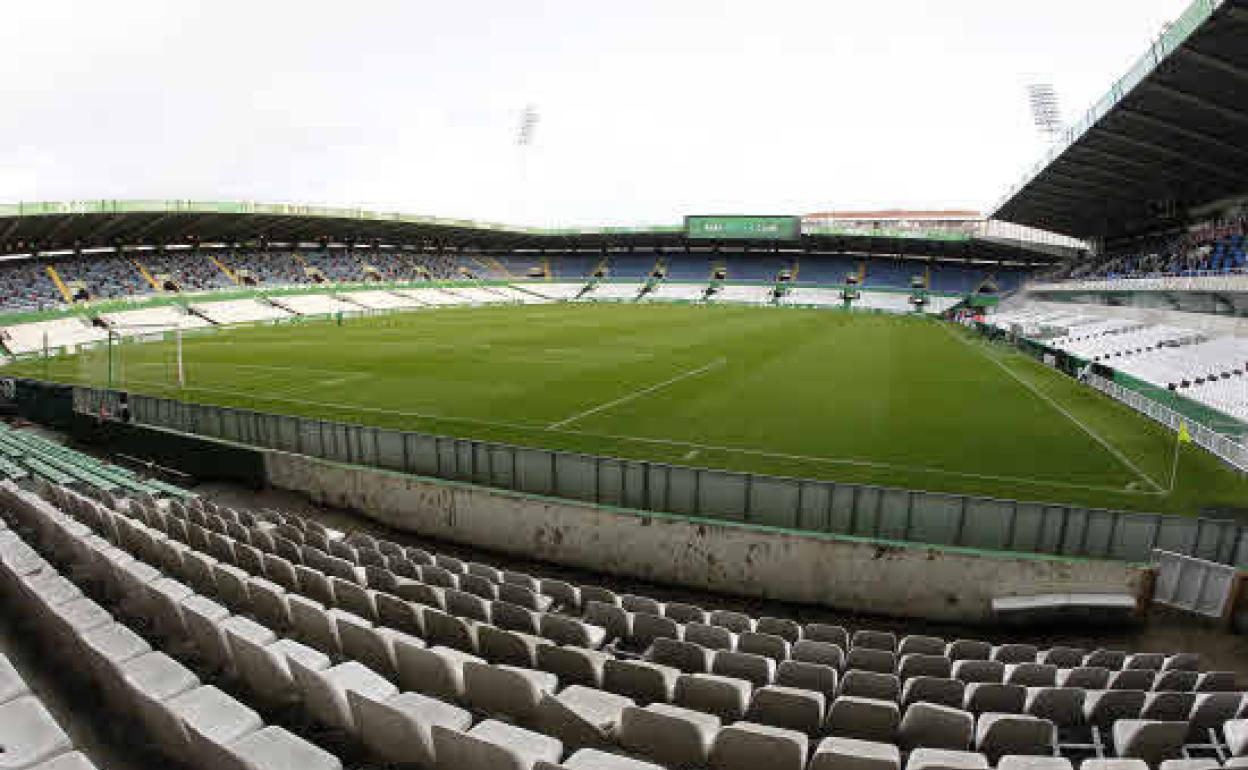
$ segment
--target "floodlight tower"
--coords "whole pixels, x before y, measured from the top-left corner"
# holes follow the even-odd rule
[[[1052,83],[1046,82],[1030,83],[1026,87],[1034,125],[1050,144],[1056,142],[1064,127],[1062,123],[1060,105],[1056,91]]]
[[[524,220],[527,213],[527,171],[529,150],[533,143],[535,132],[539,119],[539,113],[534,105],[528,104],[522,110],[516,132],[515,143],[518,153],[518,181],[517,198],[519,219]]]

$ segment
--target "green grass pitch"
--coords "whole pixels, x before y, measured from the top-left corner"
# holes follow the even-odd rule
[[[736,307],[563,304],[446,309],[350,320],[242,328],[184,339],[186,389],[176,388],[173,343],[128,343],[113,350],[115,385],[136,392],[209,403],[505,442],[699,466],[1020,499],[1193,515],[1248,500],[1248,481],[1193,445],[1183,447],[1177,484],[1170,490],[1174,435],[1117,403],[1021,354],[933,319],[809,310]],[[77,356],[21,363],[12,372],[64,382],[107,384],[108,352],[99,349]]]

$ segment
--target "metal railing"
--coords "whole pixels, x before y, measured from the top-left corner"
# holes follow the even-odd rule
[[[131,395],[128,408],[135,423],[329,460],[585,502],[821,533],[981,549],[1146,562],[1157,548],[1213,561],[1248,566],[1248,527],[1233,521],[1141,513],[725,471],[510,445]],[[120,402],[118,392],[80,387],[74,390],[74,410],[87,415],[115,414]]]

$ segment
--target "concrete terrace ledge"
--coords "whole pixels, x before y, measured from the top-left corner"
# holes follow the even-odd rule
[[[1139,607],[1147,602],[1152,572],[1146,565],[1044,554],[995,551],[884,540],[613,507],[339,463],[273,450],[258,450],[263,456],[265,477],[269,486],[305,494],[315,502],[355,511],[369,519],[401,531],[544,562],[626,577],[730,594],[880,614],[952,622],[992,623],[994,599],[1052,594],[1111,594],[1134,597]]]

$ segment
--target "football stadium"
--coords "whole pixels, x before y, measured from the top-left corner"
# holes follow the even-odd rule
[[[1248,0],[1192,0],[1123,72],[1098,72],[1100,99],[1064,122],[1050,85],[1028,87],[1036,123],[1048,141],[1020,180],[998,168],[1000,197],[981,211],[948,207],[783,209],[693,204],[664,223],[552,225],[432,216],[395,209],[189,198],[123,197],[0,203],[0,769],[365,770],[1244,770],[1248,761]],[[541,129],[530,105],[514,142],[524,164]]]

